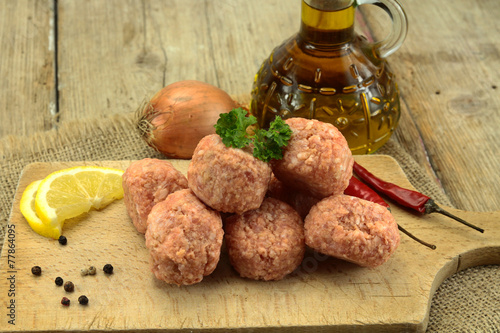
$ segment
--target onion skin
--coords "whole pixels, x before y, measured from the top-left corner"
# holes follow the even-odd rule
[[[183,80],[168,85],[159,91],[148,101],[141,106],[138,111],[138,118],[136,126],[140,134],[147,144],[154,148],[169,158],[190,159],[198,143],[204,136],[215,133],[215,125],[221,113],[226,113],[240,106],[224,90],[204,82],[192,80]]]

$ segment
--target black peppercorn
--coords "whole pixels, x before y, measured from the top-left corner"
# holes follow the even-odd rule
[[[58,286],[62,286],[63,284],[63,279],[60,277],[56,277],[55,282],[56,285]]]
[[[67,238],[64,236],[60,236],[58,240],[61,245],[66,245],[67,243]]]
[[[85,295],[81,295],[78,299],[78,302],[82,305],[87,305],[89,301],[87,297]]]
[[[64,283],[64,290],[68,292],[73,292],[74,290],[74,284],[70,281],[66,281],[68,282]]]
[[[113,266],[111,264],[107,264],[103,267],[103,271],[107,274],[112,274],[113,272]]]
[[[70,305],[70,301],[67,297],[63,297],[61,301],[61,304],[65,306],[69,306]]]
[[[31,270],[32,274],[38,276],[40,276],[42,272],[42,270],[40,266],[33,266]]]

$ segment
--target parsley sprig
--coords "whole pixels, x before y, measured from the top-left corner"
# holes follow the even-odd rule
[[[257,119],[251,115],[247,117],[247,111],[241,108],[231,110],[229,113],[221,114],[215,126],[216,132],[221,138],[226,147],[242,148],[248,146],[253,143],[253,156],[265,162],[269,162],[272,158],[278,160],[283,158],[282,148],[287,145],[292,133],[290,128],[281,117],[277,117],[271,122],[268,130],[262,129],[255,129],[253,136],[247,132],[247,128],[257,123]]]

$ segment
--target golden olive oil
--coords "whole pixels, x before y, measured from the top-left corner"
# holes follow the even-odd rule
[[[354,15],[355,11],[353,5],[340,10],[328,11],[319,10],[312,7],[303,1],[301,13],[302,33],[303,37],[313,43],[341,43],[352,37],[354,25]]]
[[[399,91],[393,75],[390,71],[386,61],[378,56],[376,48],[363,37],[356,35],[354,31],[355,9],[353,5],[336,10],[319,10],[302,1],[301,23],[299,32],[274,49],[269,58],[265,60],[255,77],[252,93],[251,112],[257,117],[260,126],[265,128],[277,115],[284,118],[299,117],[315,119],[331,123],[337,127],[346,138],[353,153],[358,154],[372,153],[381,147],[390,137],[397,125],[400,117]]]

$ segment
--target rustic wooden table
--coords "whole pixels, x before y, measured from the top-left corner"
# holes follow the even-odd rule
[[[234,0],[110,1],[20,0],[0,2],[0,138],[7,135],[28,135],[37,131],[52,131],[66,121],[134,111],[143,99],[167,84],[184,79],[195,79],[211,83],[235,95],[248,94],[256,71],[275,45],[297,31],[299,25],[300,3],[287,0]],[[388,59],[400,85],[403,113],[399,128],[394,136],[443,188],[457,208],[476,211],[500,210],[500,130],[500,38],[498,20],[500,6],[496,0],[458,0],[451,2],[427,0],[401,0],[409,18],[409,32],[403,47]],[[383,37],[389,20],[379,9],[363,10],[368,26],[376,37]]]
[[[196,79],[216,85],[233,95],[248,95],[257,69],[275,46],[298,30],[300,15],[300,0],[278,0],[127,0],[7,0],[0,3],[0,138],[10,135],[25,136],[42,131],[55,131],[64,122],[134,112],[143,100],[167,84],[184,79]],[[403,114],[394,137],[418,162],[443,189],[457,209],[473,211],[500,211],[500,111],[500,31],[498,21],[500,6],[497,0],[466,0],[444,1],[422,0],[400,0],[409,18],[409,33],[403,46],[388,59],[400,87]],[[387,33],[388,17],[378,8],[371,6],[360,11],[371,33],[378,40]]]

